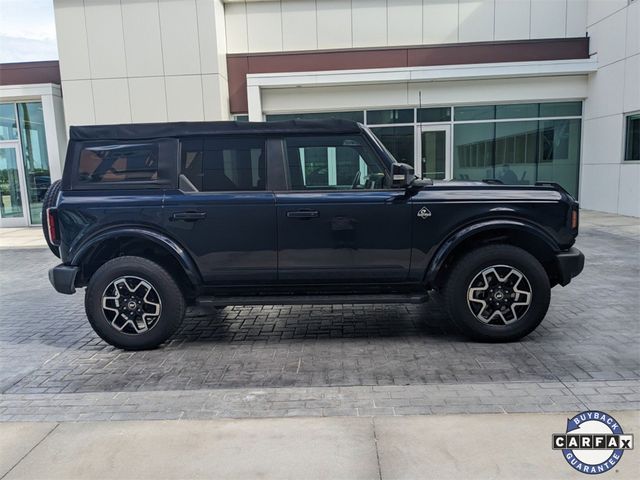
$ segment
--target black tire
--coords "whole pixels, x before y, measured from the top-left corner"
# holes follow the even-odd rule
[[[145,258],[130,256],[124,256],[110,260],[100,267],[90,278],[85,295],[85,310],[90,323],[97,334],[108,343],[116,347],[127,350],[143,350],[155,348],[164,342],[177,330],[183,319],[186,307],[183,293],[176,282],[167,271],[157,264]],[[116,313],[114,317],[108,318],[102,305],[103,293],[109,295],[107,289],[115,288],[111,283],[125,276],[135,277],[149,283],[155,291],[153,300],[160,304],[160,313],[150,325],[147,330],[139,333],[133,332],[134,325],[131,321],[120,331],[112,325],[111,320],[116,317],[122,324],[122,318],[127,318]],[[125,294],[132,295],[125,289]],[[139,291],[145,293],[145,288]]]
[[[447,310],[451,319],[461,332],[475,340],[489,342],[508,342],[518,340],[532,332],[541,322],[545,316],[550,302],[550,285],[547,273],[538,260],[526,251],[515,246],[499,244],[481,247],[466,254],[455,263],[444,286],[444,298]],[[496,288],[493,295],[487,295],[492,290],[483,288],[490,285],[481,274],[484,270],[497,265],[502,278],[507,278],[507,269],[504,265],[515,269],[524,276],[530,287],[531,298],[529,306],[515,306],[518,316],[512,315],[511,303],[506,308],[502,317],[497,314],[488,324],[476,317],[491,317],[496,308],[490,302],[484,314],[480,302],[468,302],[467,295],[473,280],[475,288],[479,286],[482,291],[473,294],[474,297],[482,296],[496,303],[496,294],[505,302],[511,302],[510,298],[504,299],[505,295],[501,288],[499,294]],[[505,282],[505,288],[509,296],[513,291],[514,287]],[[526,283],[515,283],[518,289],[527,289]],[[495,277],[490,273],[489,278],[497,283],[497,287],[502,287]],[[527,297],[514,294],[523,299]],[[476,308],[475,314],[471,307]],[[512,279],[518,279],[517,274]],[[507,317],[508,322],[503,321]]]
[[[51,243],[48,230],[47,221],[47,209],[51,207],[55,206],[62,181],[58,180],[50,185],[44,196],[42,203],[42,217],[41,215],[43,233],[48,246],[52,253],[59,258],[60,254],[59,247]]]

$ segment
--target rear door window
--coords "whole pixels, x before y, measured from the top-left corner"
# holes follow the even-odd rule
[[[79,182],[84,183],[142,182],[149,181],[156,181],[158,177],[158,145],[154,143],[133,143],[129,144],[120,144],[93,146],[87,146],[81,150],[77,176]]]
[[[266,189],[266,173],[265,142],[264,138],[244,136],[240,137],[211,137],[186,139],[181,142],[181,167],[179,183],[182,190],[194,192],[237,191],[258,191]]]

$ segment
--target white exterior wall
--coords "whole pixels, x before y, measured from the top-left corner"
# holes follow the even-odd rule
[[[226,41],[222,0],[54,0],[59,55],[67,125],[193,120],[220,120],[229,118],[226,61]]]
[[[587,75],[540,77],[505,79],[439,81],[424,83],[386,83],[363,85],[305,87],[262,89],[261,95],[263,113],[315,112],[324,111],[373,109],[377,108],[416,107],[422,102],[422,106],[444,106],[466,104],[555,101],[562,100],[581,100],[587,95]]]
[[[587,0],[280,0],[225,0],[225,17],[228,52],[233,53],[397,46],[503,40],[576,37],[584,36],[587,13]]]
[[[640,0],[629,3],[625,0],[590,0],[588,4],[588,28],[591,52],[598,55],[598,72],[589,75],[587,98],[584,105],[584,128],[582,150],[581,183],[581,205],[585,208],[626,215],[640,216],[640,162],[627,162],[623,160],[624,152],[625,116],[629,113],[640,111]]]

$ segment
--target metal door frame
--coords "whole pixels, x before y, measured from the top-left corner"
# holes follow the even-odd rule
[[[418,177],[422,178],[422,133],[430,131],[445,131],[445,179],[447,180],[453,178],[453,169],[451,149],[451,131],[452,133],[451,123],[417,123],[415,131],[415,147],[416,157],[415,172]]]

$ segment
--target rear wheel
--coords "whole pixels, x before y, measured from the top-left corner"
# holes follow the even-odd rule
[[[49,236],[48,225],[47,210],[52,207],[55,206],[60,189],[61,181],[57,180],[51,184],[44,196],[42,203],[42,217],[41,215],[42,223],[43,233],[48,246],[54,255],[60,257],[59,247],[51,243]]]
[[[451,319],[463,333],[478,341],[503,342],[518,340],[531,332],[540,324],[547,312],[550,301],[550,284],[545,270],[538,260],[523,249],[509,245],[489,245],[472,251],[463,257],[454,265],[444,288],[444,297],[446,306]]]
[[[125,256],[108,261],[95,272],[88,283],[85,299],[85,307],[88,319],[95,331],[103,340],[116,347],[128,350],[139,350],[155,348],[169,338],[181,324],[185,311],[185,299],[178,285],[168,272],[156,263],[141,257]]]

